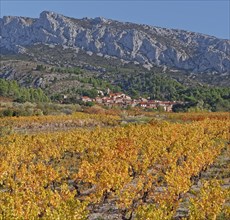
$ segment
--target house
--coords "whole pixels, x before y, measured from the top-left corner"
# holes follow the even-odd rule
[[[124,98],[126,101],[130,100],[131,102],[132,98],[129,96],[127,95],[126,94]]]
[[[150,100],[149,102],[148,100],[147,107],[150,108],[157,109],[158,103],[154,101]]]
[[[146,102],[141,102],[139,103],[140,107],[145,108],[147,107],[148,103]]]
[[[95,100],[95,102],[101,104],[103,101],[101,97],[96,97]]]
[[[131,101],[130,105],[132,106],[130,107],[134,107],[138,105],[140,103],[138,101],[134,99],[135,100]]]
[[[124,95],[126,94],[120,93],[110,93],[109,96],[110,98],[115,99],[120,98]]]
[[[158,104],[159,106],[163,107],[164,110],[168,112],[171,112],[172,110],[172,108],[175,103],[176,102],[164,101],[159,101]]]
[[[140,97],[140,101],[143,102],[147,102],[149,101],[145,98]]]
[[[117,98],[114,100],[114,103],[118,103],[116,104],[123,103],[124,102],[123,98],[119,98],[121,97]]]
[[[103,103],[114,103],[114,100],[111,98],[107,97],[103,97],[102,100]]]
[[[93,101],[90,97],[86,96],[82,96],[81,100],[84,102],[92,102]]]

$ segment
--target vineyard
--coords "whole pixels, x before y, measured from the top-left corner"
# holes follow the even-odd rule
[[[149,220],[187,219],[191,220],[214,219],[230,219],[230,196],[229,183],[230,177],[229,118],[229,113],[171,113],[161,116],[150,113],[148,123],[122,123],[120,116],[95,114],[77,113],[69,116],[12,117],[0,119],[0,220],[66,219],[73,220],[89,219],[94,220],[110,219]],[[212,175],[207,174],[212,171]]]

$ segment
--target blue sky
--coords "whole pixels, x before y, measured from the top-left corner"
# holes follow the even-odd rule
[[[230,0],[195,0],[191,1],[187,0],[180,0],[176,1],[172,0],[165,0],[157,1],[153,0],[143,1],[131,0],[127,1],[123,0],[119,0],[115,1],[107,0],[100,1],[96,0],[86,1],[88,0],[81,1],[77,0],[73,1],[65,0],[23,0],[25,1],[17,0],[0,0],[0,17],[7,15],[13,15],[33,17],[39,17],[40,12],[47,10],[54,11],[68,16],[77,18],[88,17],[96,17],[100,16],[122,21],[126,21],[143,24],[147,24],[160,27],[181,29],[198,32],[215,36],[221,38],[230,39],[229,21],[230,19]]]

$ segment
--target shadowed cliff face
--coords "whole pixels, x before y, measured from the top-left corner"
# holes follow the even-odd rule
[[[35,44],[41,44],[61,45],[74,48],[79,48],[85,51],[90,51],[100,56],[110,56],[127,61],[134,61],[143,65],[149,69],[154,65],[161,66],[165,66],[170,68],[181,69],[197,73],[201,72],[228,73],[230,66],[230,40],[219,39],[214,37],[197,33],[180,30],[168,29],[130,23],[124,23],[98,17],[94,19],[85,18],[81,19],[75,19],[51,12],[43,11],[38,19],[21,17],[7,16],[0,19],[0,47],[1,51],[11,51],[25,53],[27,46],[31,46]]]

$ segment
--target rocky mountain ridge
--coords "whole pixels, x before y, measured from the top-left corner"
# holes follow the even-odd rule
[[[11,16],[5,16],[0,19],[0,52],[3,53],[9,52],[26,53],[28,47],[38,44],[59,45],[70,48],[75,48],[76,54],[79,49],[95,54],[101,57],[112,57],[127,62],[133,62],[144,66],[149,69],[154,66],[161,66],[168,68],[187,71],[197,73],[219,73],[224,74],[229,73],[230,65],[230,40],[219,39],[215,37],[197,33],[179,30],[160,28],[151,26],[120,22],[99,17],[94,19],[87,18],[77,19],[64,16],[53,12],[43,11],[38,18],[31,18]]]

